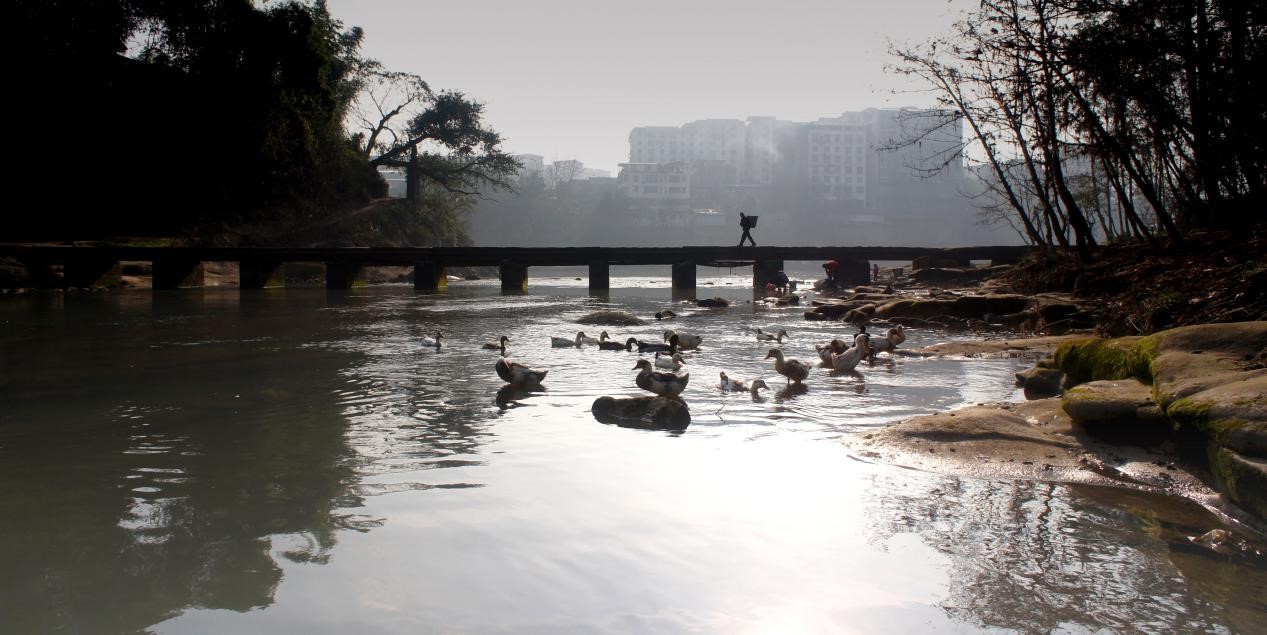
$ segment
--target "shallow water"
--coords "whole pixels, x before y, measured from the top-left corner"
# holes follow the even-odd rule
[[[610,296],[592,299],[573,270],[533,269],[529,295],[502,295],[494,282],[455,283],[446,295],[421,295],[402,285],[339,293],[322,290],[133,292],[8,297],[0,305],[0,498],[0,632],[320,633],[815,632],[1263,632],[1267,617],[1267,566],[1196,549],[1186,540],[1219,524],[1195,504],[1132,492],[1039,483],[958,479],[873,464],[849,454],[850,436],[914,415],[990,400],[1019,400],[1010,373],[1033,360],[884,359],[851,375],[814,369],[804,394],[786,394],[752,333],[756,326],[787,328],[786,354],[812,361],[814,344],[849,332],[799,317],[804,308],[776,309],[750,303],[744,274],[701,270],[699,295],[736,299],[729,309],[701,310],[672,301],[661,270],[614,270]],[[604,330],[573,324],[576,317],[599,308],[621,308],[646,317],[665,307],[685,314],[669,326],[705,336],[703,350],[688,355],[691,426],[682,433],[629,429],[597,423],[587,409],[601,395],[634,395],[634,353],[550,348],[549,337]],[[498,354],[477,347],[504,333],[514,360],[550,370],[544,393],[507,394],[492,368]],[[757,400],[715,388],[721,370],[739,378],[765,377],[773,389]],[[605,328],[614,336],[658,340],[665,323]],[[419,337],[439,329],[449,341],[439,352],[418,346]],[[916,348],[948,336],[915,330],[903,347]]]

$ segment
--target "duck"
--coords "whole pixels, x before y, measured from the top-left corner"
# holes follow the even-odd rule
[[[578,332],[578,337],[574,338],[551,337],[551,346],[555,348],[578,347],[580,346],[580,338]]]
[[[795,359],[785,359],[782,351],[772,347],[765,358],[768,359],[772,357],[775,359],[775,370],[786,377],[789,384],[794,381],[799,383],[805,379],[808,375],[810,370],[809,366]]]
[[[437,351],[441,348],[444,337],[438,330],[435,334],[434,338],[424,335],[421,339],[422,345],[428,347],[434,347]]]
[[[667,352],[671,354],[678,352],[679,346],[679,337],[675,334],[668,338],[667,344],[645,342],[631,337],[627,341],[627,345],[631,342],[637,345],[639,352]]]
[[[748,391],[755,397],[760,389],[770,389],[763,379],[758,378],[746,383],[744,381],[729,378],[723,370],[720,374],[720,386],[723,391]]]
[[[633,346],[638,341],[634,338],[630,337],[623,344],[615,341],[607,341],[607,337],[601,337],[598,346],[599,350],[620,350],[631,351]],[[607,335],[605,330],[602,335]]]
[[[576,340],[578,346],[582,344],[598,344],[600,340],[599,338],[590,337],[585,335],[583,331],[577,333]]]
[[[497,374],[505,381],[513,386],[521,388],[530,388],[539,387],[549,371],[540,371],[532,369],[522,364],[512,362],[505,358],[500,358],[495,365]]]
[[[639,359],[633,369],[641,371],[634,380],[638,387],[658,395],[666,397],[675,397],[683,391],[689,381],[689,373],[681,376],[674,373],[654,371],[651,362],[646,359]]]
[[[847,350],[847,346],[842,340],[834,339],[827,344],[821,345],[815,345],[820,359],[825,365],[832,365],[832,355],[842,353]]]
[[[657,351],[654,365],[659,368],[669,369],[675,371],[679,370],[684,363],[684,359],[680,353],[675,353],[667,356]]]
[[[849,371],[854,369],[862,359],[866,358],[870,351],[869,335],[865,333],[860,333],[855,336],[854,345],[844,352],[832,355],[832,365],[835,370],[842,371]]]
[[[884,337],[880,339],[873,340],[869,340],[870,354],[873,358],[878,353],[894,351],[899,344],[905,341],[904,328],[900,325],[896,327],[888,329]]]
[[[664,340],[669,341],[672,337],[677,337],[678,347],[683,350],[690,350],[698,348],[703,340],[703,336],[669,330],[664,332]]]
[[[506,344],[509,340],[508,336],[502,335],[497,342],[486,342],[482,344],[481,348],[491,350],[500,350],[501,354],[505,356],[506,350]]]
[[[672,310],[665,310],[659,311],[654,314],[655,319],[660,320],[671,319],[677,316]]]
[[[781,344],[783,338],[787,336],[787,334],[785,330],[780,329],[777,334],[772,334],[767,332],[763,332],[759,327],[756,334],[756,339],[759,341],[775,341],[779,344]]]

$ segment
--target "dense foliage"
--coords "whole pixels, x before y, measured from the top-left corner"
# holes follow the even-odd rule
[[[240,0],[17,0],[8,53],[16,74],[12,146],[25,154],[11,163],[18,204],[6,205],[4,239],[76,239],[119,235],[190,233],[205,236],[226,230],[270,228],[274,238],[294,227],[330,222],[382,195],[384,184],[375,166],[384,162],[348,129],[356,127],[351,113],[369,85],[366,78],[383,71],[376,62],[360,58],[361,30],[344,28],[319,1],[257,4]],[[452,93],[433,99],[429,92],[415,117],[429,116],[433,129],[460,131],[457,139],[434,134],[398,152],[431,167],[418,177],[447,187],[449,172],[458,171],[466,180],[497,177],[515,166],[498,149],[499,138],[478,120],[480,106]],[[449,166],[474,161],[493,166],[473,176]],[[435,196],[411,198],[418,207]],[[455,201],[444,201],[444,209],[461,209]],[[454,103],[466,109],[453,114]]]
[[[1253,70],[1267,61],[1267,6],[1235,0],[985,0],[956,25],[953,35],[896,53],[903,62],[897,70],[923,78],[971,134],[969,154],[983,159],[983,176],[990,190],[987,201],[1034,245],[1074,247],[1085,257],[1098,241],[1130,237],[1149,240],[1163,234],[1178,242],[1189,229],[1242,226],[1259,221],[1267,185],[1267,100]]]

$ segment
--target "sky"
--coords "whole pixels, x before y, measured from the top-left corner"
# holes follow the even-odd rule
[[[534,2],[499,0],[327,0],[331,14],[347,27],[359,26],[366,32],[361,52],[390,69],[418,74],[435,90],[455,90],[485,104],[486,123],[502,134],[507,152],[541,154],[547,162],[575,158],[589,167],[615,171],[628,157],[628,134],[633,127],[648,125],[676,126],[699,119],[766,115],[802,122],[870,107],[929,106],[933,99],[907,80],[884,70],[896,61],[889,52],[892,44],[909,45],[943,34],[971,0],[790,0],[755,2],[748,0],[643,0],[636,2],[538,0]]]

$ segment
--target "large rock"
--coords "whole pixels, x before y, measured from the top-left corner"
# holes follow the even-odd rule
[[[688,405],[681,398],[647,397],[614,398],[609,396],[601,396],[593,402],[591,410],[597,420],[604,423],[626,427],[647,429],[685,430],[689,425],[691,420]]]
[[[1126,427],[1126,426],[1164,428],[1170,425],[1165,414],[1152,398],[1152,391],[1149,386],[1135,379],[1096,381],[1082,384],[1068,390],[1062,397],[1062,407],[1074,422],[1089,428],[1105,426]]]
[[[1020,371],[1015,373],[1016,386],[1022,388],[1026,399],[1031,400],[1052,397],[1061,395],[1064,390],[1065,374],[1058,369],[1036,367]]]
[[[968,319],[982,319],[989,322],[989,317],[1017,313],[1026,309],[1033,302],[1029,296],[1004,294],[962,296],[952,299],[922,299],[906,298],[885,303],[877,308],[876,317],[883,319],[895,317],[912,317],[926,319],[937,316],[949,316]]]

